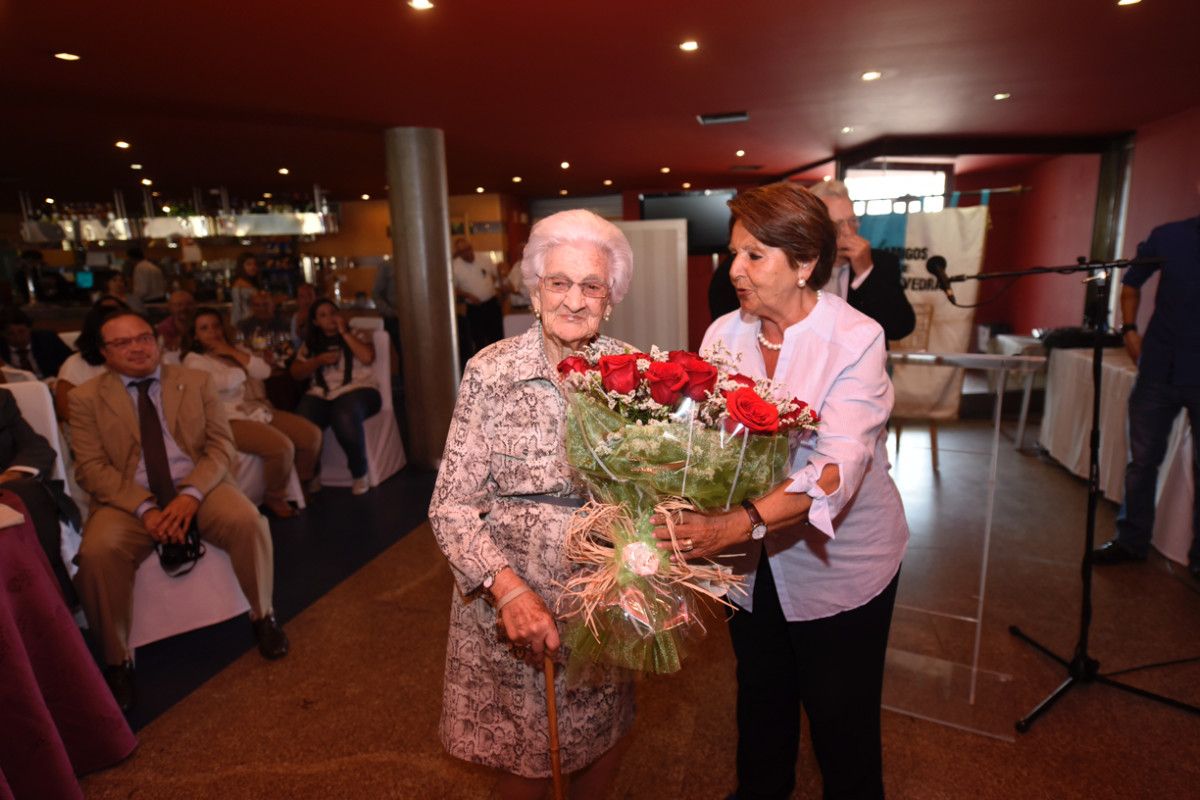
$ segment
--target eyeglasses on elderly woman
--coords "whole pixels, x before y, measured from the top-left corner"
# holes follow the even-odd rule
[[[540,279],[543,286],[549,291],[556,294],[566,294],[573,286],[578,285],[583,295],[590,298],[606,298],[609,293],[609,287],[604,282],[596,280],[586,280],[577,283],[562,275],[545,276]]]

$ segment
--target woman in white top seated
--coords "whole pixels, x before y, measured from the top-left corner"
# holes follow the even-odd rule
[[[276,517],[287,518],[298,513],[287,501],[288,483],[293,464],[301,480],[307,482],[313,479],[322,443],[321,430],[301,416],[273,408],[267,400],[261,382],[270,376],[272,370],[262,359],[246,350],[229,344],[226,327],[221,313],[209,307],[197,310],[182,340],[183,366],[210,373],[228,418],[236,449],[262,458],[265,484],[264,504]]]
[[[77,351],[67,358],[60,367],[54,389],[56,414],[61,422],[68,423],[69,409],[68,395],[72,389],[105,372],[105,360],[100,351],[101,344],[100,327],[109,314],[117,310],[129,310],[129,306],[120,299],[111,295],[103,295],[93,305],[84,319],[80,334],[75,343]]]
[[[290,368],[292,376],[298,380],[312,379],[296,411],[322,428],[332,427],[337,440],[347,455],[349,470],[353,478],[352,492],[357,495],[365,493],[369,487],[364,421],[380,411],[382,401],[372,366],[376,356],[373,345],[351,331],[331,300],[322,297],[310,307],[305,340]]]

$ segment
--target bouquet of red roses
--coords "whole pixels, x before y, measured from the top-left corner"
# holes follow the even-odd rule
[[[720,598],[742,581],[716,562],[688,563],[657,548],[649,519],[658,511],[667,519],[677,510],[717,511],[766,492],[786,476],[790,437],[815,430],[818,416],[803,401],[780,395],[775,386],[734,372],[726,353],[718,351],[705,358],[693,352],[651,349],[650,353],[605,354],[589,351],[567,358],[557,366],[568,390],[567,458],[590,492],[591,500],[576,516],[568,532],[568,556],[579,569],[565,587],[561,607],[570,620],[567,635],[573,661],[597,661],[644,672],[667,673],[679,670],[683,643],[692,632],[704,629],[695,614],[696,594]]]

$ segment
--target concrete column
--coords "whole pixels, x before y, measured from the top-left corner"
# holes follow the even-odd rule
[[[429,128],[399,127],[385,131],[385,144],[394,268],[393,296],[398,315],[404,368],[409,441],[405,443],[410,462],[425,468],[438,468],[454,406],[460,375],[452,282],[447,183],[443,131]]]

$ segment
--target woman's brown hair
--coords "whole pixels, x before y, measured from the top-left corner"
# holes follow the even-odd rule
[[[797,183],[785,181],[764,186],[740,193],[728,203],[732,214],[731,223],[740,222],[751,235],[765,245],[783,250],[793,269],[798,269],[801,262],[816,261],[807,285],[815,289],[821,288],[829,280],[837,248],[837,231],[822,200]]]

